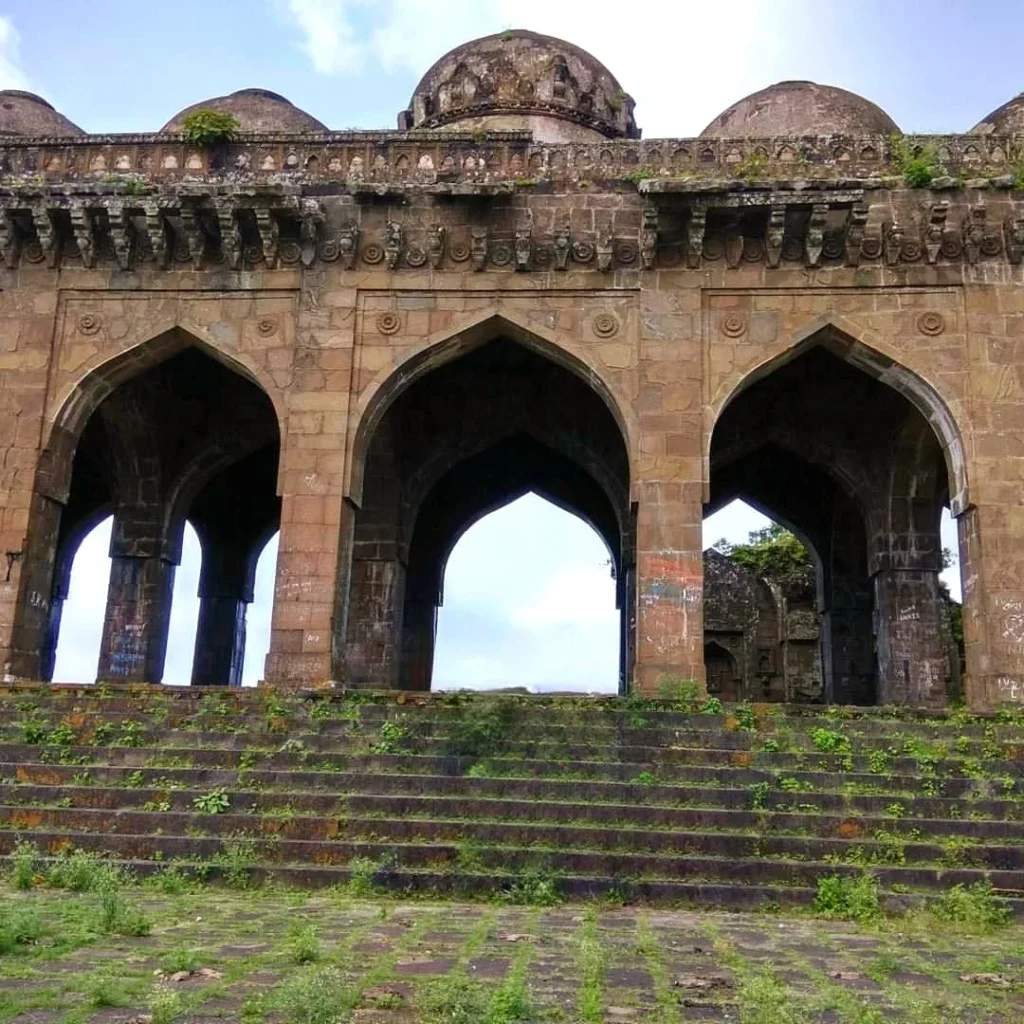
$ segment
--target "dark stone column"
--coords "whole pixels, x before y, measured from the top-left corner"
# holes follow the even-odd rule
[[[201,587],[200,594],[201,601],[191,681],[192,685],[210,685],[241,686],[245,651],[247,607],[250,602],[248,597],[205,593]]]
[[[363,558],[355,557],[352,566],[347,667],[347,681],[354,685],[376,688],[396,688],[398,684],[399,653],[405,585],[405,565],[397,558]]]
[[[438,606],[436,598],[432,594],[406,595],[402,626],[402,648],[399,679],[399,687],[404,690],[430,691],[431,687],[435,647]]]
[[[160,683],[163,675],[168,635],[175,565],[161,555],[139,556],[113,553],[98,671],[98,680]]]

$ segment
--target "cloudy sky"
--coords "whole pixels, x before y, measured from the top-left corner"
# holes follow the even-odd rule
[[[637,102],[636,117],[646,137],[693,135],[735,99],[780,79],[811,79],[852,89],[882,105],[905,131],[964,131],[1023,87],[1024,4],[1003,0],[979,4],[937,0],[924,7],[910,0],[861,0],[857,4],[801,0],[734,0],[729,4],[656,0],[635,8],[608,0],[178,0],[169,5],[107,0],[0,0],[0,87],[37,91],[88,132],[155,131],[181,108],[208,97],[258,85],[281,93],[333,128],[392,128],[420,76],[444,51],[472,37],[515,26],[568,38],[604,60]],[[588,526],[530,496],[476,524],[450,558],[439,631],[436,679],[444,685],[526,685],[605,689],[614,687],[617,662],[617,621],[605,550]],[[95,669],[109,527],[102,526],[84,543],[75,567],[59,652],[57,679],[92,679]],[[177,576],[167,681],[187,682],[197,610],[198,544],[191,535]],[[258,679],[266,642],[274,553],[272,545],[261,560],[256,602],[251,610],[246,678]],[[706,544],[723,535],[738,540],[766,521],[751,510],[735,505],[705,525]],[[954,542],[948,521],[943,542]]]

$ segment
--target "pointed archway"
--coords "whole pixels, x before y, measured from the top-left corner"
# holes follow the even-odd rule
[[[754,373],[732,394],[718,417],[710,442],[710,500],[714,507],[735,496],[798,528],[821,558],[818,603],[825,670],[825,699],[845,703],[900,702],[934,706],[945,702],[952,675],[938,575],[941,570],[940,514],[945,505],[963,506],[967,491],[961,443],[951,417],[930,386],[860,343],[828,327]]]
[[[271,509],[264,518],[274,516],[279,437],[278,418],[270,398],[238,365],[177,329],[136,350],[119,355],[88,375],[58,413],[41,460],[33,500],[26,565],[22,578],[15,624],[12,663],[14,674],[30,678],[49,678],[70,562],[88,526],[109,513],[114,517],[110,554],[112,559],[98,672],[99,679],[159,682],[163,673],[175,566],[180,562],[182,529],[194,507],[208,527],[215,518],[217,480],[250,457],[263,460],[268,471],[244,474],[220,492],[221,519],[236,517],[239,509]],[[216,547],[206,543],[205,562],[215,566],[228,536],[235,545],[238,536],[228,528]]]
[[[444,561],[457,539],[472,521],[532,489],[593,524],[608,544],[616,569],[624,641],[620,676],[624,687],[630,674],[633,567],[633,517],[629,500],[629,459],[620,419],[613,414],[608,394],[566,354],[555,357],[542,345],[497,333],[439,361],[437,351],[429,363],[417,357],[412,367],[404,367],[380,393],[382,401],[369,409],[357,435],[354,496],[356,500],[344,613],[338,616],[342,677],[355,685],[428,689]]]

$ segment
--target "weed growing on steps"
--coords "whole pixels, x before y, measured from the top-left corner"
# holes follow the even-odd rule
[[[579,944],[578,963],[580,982],[577,998],[577,1009],[579,1021],[583,1024],[601,1024],[604,1018],[603,984],[605,969],[605,954],[601,947],[594,909],[589,909],[584,916]]]
[[[240,890],[248,889],[252,883],[252,870],[257,861],[256,842],[250,837],[240,834],[227,837],[219,854],[213,858],[213,863],[220,868],[221,878],[229,888]]]
[[[210,814],[219,814],[228,812],[230,808],[230,800],[226,788],[219,787],[195,797],[192,802],[195,809],[201,813]]]
[[[38,850],[34,845],[20,840],[15,845],[11,855],[12,867],[12,880],[16,889],[27,890],[32,887],[36,879],[38,856]]]
[[[31,946],[39,939],[42,933],[42,928],[37,914],[33,911],[21,908],[17,908],[5,913],[0,923],[0,955],[8,955]]]
[[[409,736],[407,728],[400,723],[388,720],[382,723],[380,729],[380,737],[377,743],[372,747],[372,752],[376,754],[399,754],[407,752],[406,746]]]
[[[290,1024],[338,1024],[346,1019],[359,1001],[359,991],[347,985],[340,971],[334,967],[307,966],[301,972],[275,988],[266,999],[266,1008],[277,1013]]]
[[[179,973],[192,973],[198,967],[200,959],[198,950],[188,947],[181,946],[167,953],[160,961],[160,970],[169,975]]]
[[[881,913],[878,882],[873,875],[865,872],[858,876],[831,875],[819,880],[812,907],[815,912],[826,917],[850,920],[863,924],[877,920]]]
[[[119,977],[112,968],[106,967],[92,972],[87,978],[83,987],[86,1004],[90,1009],[99,1009],[110,1008],[128,1005],[130,1000]]]
[[[543,867],[534,867],[522,873],[518,879],[509,886],[503,889],[498,896],[498,901],[509,904],[545,907],[560,905],[564,899],[559,889],[556,875],[550,869]]]
[[[180,1018],[184,1008],[184,1002],[180,994],[169,984],[161,981],[154,986],[149,995],[147,1002],[150,1013],[151,1024],[172,1024]]]
[[[520,702],[512,698],[473,700],[461,705],[456,705],[449,716],[445,753],[451,756],[494,756],[506,750],[516,737],[517,726],[523,710]]]
[[[929,904],[928,908],[931,915],[938,920],[969,933],[986,933],[1008,925],[1013,917],[1008,904],[994,896],[989,882],[978,882],[968,886],[957,884]]]

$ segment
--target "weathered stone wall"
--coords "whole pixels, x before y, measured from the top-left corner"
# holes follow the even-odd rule
[[[919,675],[884,679],[883,699],[938,701],[945,689],[931,615],[937,512],[947,499],[960,524],[969,699],[977,706],[1024,699],[1024,518],[1016,437],[1024,425],[1022,243],[1024,204],[999,176],[1008,159],[1005,139],[945,141],[989,176],[943,192],[909,190],[884,177],[885,143],[862,144],[813,180],[728,181],[723,170],[749,144],[710,140],[707,162],[692,142],[609,143],[604,148],[535,145],[496,137],[491,145],[412,134],[351,141],[246,141],[213,155],[169,138],[107,139],[6,146],[0,269],[0,541],[0,646],[9,675],[44,634],[52,595],[52,552],[77,441],[89,417],[111,390],[190,343],[263,388],[280,426],[281,541],[267,679],[286,685],[345,678],[345,619],[368,445],[391,403],[414,381],[478,345],[502,336],[560,364],[593,387],[619,425],[628,457],[635,595],[626,597],[635,627],[635,686],[654,690],[662,675],[703,678],[701,518],[713,484],[712,436],[729,401],[814,343],[903,398],[930,432],[924,441],[907,436],[877,484],[877,508],[863,520],[868,556],[856,579],[873,580],[867,611],[888,661]],[[912,509],[907,473],[922,473],[931,465],[931,505]],[[828,430],[808,421],[822,472],[834,469]],[[103,182],[100,176],[122,166],[153,184]],[[676,166],[719,173],[702,180],[676,173]],[[855,626],[859,642],[871,646],[871,627]],[[868,486],[839,479],[837,489]]]

